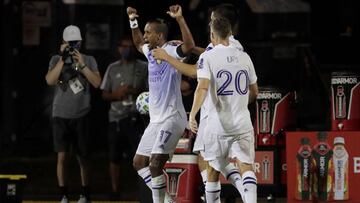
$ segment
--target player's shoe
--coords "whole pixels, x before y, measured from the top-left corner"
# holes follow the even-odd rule
[[[92,202],[85,197],[86,196],[80,195],[80,196],[80,197],[77,203],[90,203]]]
[[[62,201],[61,199],[60,203],[69,203],[69,201],[67,197],[65,196],[63,196]]]

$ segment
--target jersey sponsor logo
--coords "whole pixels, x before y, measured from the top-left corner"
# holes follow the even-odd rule
[[[162,82],[163,76],[166,69],[166,66],[162,66],[160,70],[155,70],[154,72],[154,69],[158,69],[158,67],[156,67],[150,70],[149,73],[149,82],[151,83],[155,83]]]
[[[166,69],[165,65],[164,67],[163,65],[162,69],[154,71],[150,71],[150,75],[152,76],[163,75]]]
[[[259,93],[257,97],[257,99],[281,99],[282,97],[281,93]]]
[[[331,84],[356,84],[358,82],[356,77],[347,77],[345,78],[332,78],[331,80]]]
[[[155,76],[153,77],[149,77],[149,81],[150,83],[154,83],[161,82],[162,81],[162,77],[160,76]]]

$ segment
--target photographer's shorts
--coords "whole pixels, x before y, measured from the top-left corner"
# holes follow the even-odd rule
[[[142,122],[140,117],[128,117],[117,121],[109,122],[108,131],[108,148],[109,158],[112,163],[120,163],[123,158],[123,153],[127,153],[128,157],[133,157],[139,142],[139,138],[143,132],[144,128],[144,124]]]
[[[186,120],[177,114],[167,119],[161,123],[150,123],[147,127],[141,139],[137,149],[136,154],[150,157],[152,153],[153,154],[167,154],[172,155],[175,149],[177,144],[185,129],[186,125]]]
[[[73,119],[68,119],[56,117],[53,118],[52,123],[54,139],[54,150],[57,152],[70,152],[72,149],[77,155],[82,156],[87,156],[89,152],[89,139],[90,137],[89,120],[88,116],[82,116],[84,117]]]

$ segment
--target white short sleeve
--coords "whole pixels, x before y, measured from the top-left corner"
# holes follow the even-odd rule
[[[100,87],[101,90],[110,91],[111,86],[110,85],[110,79],[111,81],[109,73],[111,68],[110,64],[107,68],[106,72],[105,73],[101,84]]]
[[[205,52],[213,49],[213,47],[214,47],[212,43],[209,43],[207,47],[205,48]],[[199,64],[200,58],[200,56],[197,62],[197,64]]]
[[[167,53],[171,56],[177,59],[177,60],[181,60],[185,58],[180,56],[179,56],[177,52],[177,48],[182,45],[177,43],[172,42],[168,42],[165,47],[164,47]]]
[[[210,70],[209,63],[206,57],[206,55],[202,54],[201,54],[199,58],[199,60],[197,66],[197,77],[198,79],[201,78],[209,79],[210,81],[211,75]]]
[[[143,44],[142,49],[143,53],[148,60],[148,54],[150,50],[149,49],[149,44]]]

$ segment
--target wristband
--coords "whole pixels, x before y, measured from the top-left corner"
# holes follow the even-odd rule
[[[137,19],[133,19],[135,20],[130,20],[130,28],[133,29],[138,28],[138,24]]]
[[[82,65],[78,64],[76,66],[76,70],[79,71],[83,70],[87,65],[86,64]]]
[[[87,65],[85,64],[81,66],[80,65],[79,70],[83,70]]]

